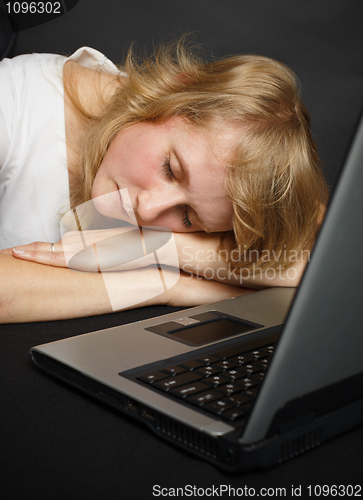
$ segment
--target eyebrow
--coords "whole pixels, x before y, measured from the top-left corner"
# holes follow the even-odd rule
[[[187,183],[188,183],[190,179],[188,170],[187,169],[185,165],[186,165],[179,153],[179,156],[177,152],[174,148],[173,152],[179,164],[183,174],[183,176]],[[197,220],[198,224],[204,232],[209,233],[213,231],[209,228],[202,222],[197,213],[193,208],[193,212],[194,216]]]

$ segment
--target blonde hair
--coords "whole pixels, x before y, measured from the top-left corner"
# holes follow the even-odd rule
[[[91,199],[92,186],[99,167],[112,141],[121,130],[140,122],[160,123],[175,115],[181,116],[190,124],[205,127],[213,121],[225,122],[240,130],[227,168],[226,187],[234,208],[233,231],[222,235],[220,249],[235,267],[267,266],[290,265],[286,260],[287,252],[309,248],[314,240],[319,224],[319,212],[327,200],[328,193],[325,181],[319,166],[319,160],[310,129],[310,117],[299,95],[297,80],[293,72],[283,64],[265,57],[253,55],[241,55],[206,62],[183,40],[159,47],[152,56],[138,63],[131,49],[121,69],[127,75],[99,116],[83,115],[89,122],[89,131],[81,153],[82,180],[79,184],[79,190],[71,201],[74,206]],[[274,252],[274,261],[265,261],[266,252]],[[238,258],[230,256],[237,250]],[[78,103],[73,91],[73,103]]]

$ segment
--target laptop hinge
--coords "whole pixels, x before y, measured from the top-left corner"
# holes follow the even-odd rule
[[[290,401],[277,411],[268,431],[267,436],[271,436],[277,433],[284,434],[302,426],[301,425],[313,422],[317,418],[321,416],[345,406],[363,397],[362,387],[363,385],[363,372],[338,382],[312,392],[303,396],[294,399]]]

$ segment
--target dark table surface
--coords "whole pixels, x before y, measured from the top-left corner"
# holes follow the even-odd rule
[[[147,427],[40,371],[30,360],[29,349],[34,345],[154,316],[175,310],[167,307],[148,308],[77,320],[28,324],[2,325],[0,336],[1,363],[0,368],[0,441],[1,445],[0,464],[0,490],[5,499],[47,498],[78,500],[89,499],[154,498],[153,488],[183,488],[187,485],[203,488],[226,486],[233,488],[255,488],[256,494],[262,488],[285,488],[289,499],[292,487],[302,486],[302,498],[309,498],[307,486],[312,485],[359,485],[363,483],[363,427],[358,428],[307,453],[269,470],[229,475],[156,437]]]

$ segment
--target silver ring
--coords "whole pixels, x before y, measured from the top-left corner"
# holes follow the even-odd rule
[[[54,244],[55,243],[51,242],[51,248],[52,252],[55,252],[55,249]]]

